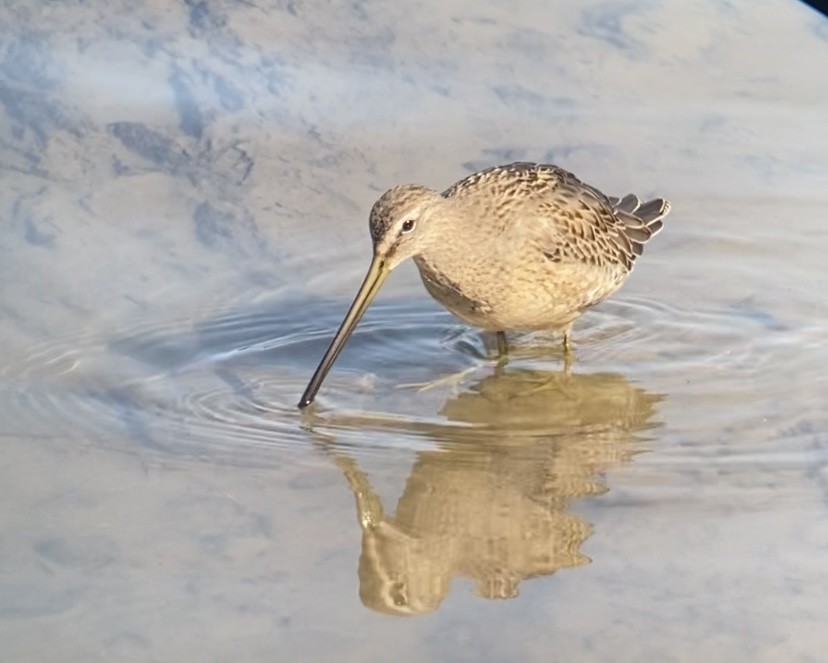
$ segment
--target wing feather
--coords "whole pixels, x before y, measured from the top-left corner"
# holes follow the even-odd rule
[[[444,197],[462,199],[468,197],[490,201],[483,213],[495,214],[503,220],[504,225],[514,223],[528,224],[536,245],[548,259],[558,262],[571,262],[603,268],[630,270],[648,240],[661,229],[663,217],[670,211],[669,203],[661,198],[643,203],[634,193],[620,198],[608,197],[595,188],[584,183],[571,173],[554,165],[519,162],[480,171],[460,180],[442,193]]]

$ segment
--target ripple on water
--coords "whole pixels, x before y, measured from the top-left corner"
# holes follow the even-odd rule
[[[380,302],[370,309],[326,381],[318,404],[308,413],[298,413],[295,404],[345,312],[344,302],[280,302],[260,311],[220,313],[201,321],[142,322],[120,329],[55,339],[5,367],[1,378],[19,435],[75,436],[105,441],[116,430],[139,446],[185,457],[220,459],[227,462],[277,463],[282,454],[308,439],[308,430],[355,448],[423,448],[446,436],[447,426],[458,439],[478,439],[486,430],[531,435],[548,431],[552,422],[520,406],[520,389],[532,389],[558,379],[562,358],[559,341],[537,333],[514,339],[510,365],[494,384],[490,352],[480,334],[463,326],[426,297],[412,301]],[[606,372],[641,380],[688,373],[707,367],[746,379],[766,368],[774,349],[802,341],[801,331],[794,337],[780,322],[741,306],[712,311],[688,311],[636,297],[607,303],[586,315],[575,328],[577,355],[574,374]],[[481,394],[485,384],[486,395],[463,416],[450,416],[459,399]],[[517,396],[508,392],[520,371],[532,371],[531,385],[518,384]],[[400,387],[410,383],[428,383],[428,388]],[[773,398],[774,385],[765,396]]]
[[[106,441],[115,430],[144,448],[195,457],[223,457],[230,462],[266,462],[269,450],[284,452],[306,436],[296,402],[344,310],[341,302],[288,303],[248,314],[220,313],[204,321],[130,322],[125,328],[54,339],[5,365],[0,376],[0,390],[5,392],[0,408],[10,408],[11,435],[85,438]],[[422,369],[423,355],[437,356],[438,340],[456,327],[448,315],[424,315],[420,301],[417,305],[395,303],[377,306],[366,317],[337,366],[340,388],[370,394],[372,381],[365,376],[389,366]]]

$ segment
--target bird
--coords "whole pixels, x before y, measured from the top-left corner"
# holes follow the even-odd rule
[[[413,259],[428,293],[464,323],[497,334],[498,356],[505,357],[508,352],[507,331],[551,331],[561,334],[565,356],[571,354],[571,331],[574,321],[587,309],[605,300],[624,284],[648,241],[662,229],[664,220],[672,206],[662,197],[643,202],[634,194],[614,198],[585,183],[569,171],[551,164],[517,162],[488,168],[466,176],[442,192],[417,184],[402,184],[389,189],[374,203],[368,219],[374,258],[352,304],[298,403],[300,410],[310,405],[343,347],[390,272],[407,259]]]

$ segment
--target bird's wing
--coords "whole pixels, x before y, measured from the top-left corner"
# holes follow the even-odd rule
[[[596,189],[585,184],[569,173],[565,173],[547,195],[537,200],[538,212],[537,245],[548,259],[558,262],[573,262],[600,267],[623,267],[629,271],[651,234],[644,222],[632,214],[614,206],[612,201]]]
[[[549,260],[592,266],[630,269],[646,242],[662,226],[658,220],[669,210],[669,204],[660,200],[642,204],[639,199],[631,194],[620,199],[607,197],[598,190],[584,183],[571,173],[554,165],[518,162],[477,172],[457,182],[441,194],[447,198],[474,200],[484,211],[501,219],[503,228],[515,222],[523,225],[537,246]],[[657,203],[662,207],[649,224],[639,216],[638,211]]]

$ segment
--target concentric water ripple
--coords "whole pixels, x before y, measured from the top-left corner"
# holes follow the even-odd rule
[[[345,312],[346,302],[283,302],[255,312],[220,312],[200,321],[138,322],[127,330],[89,332],[52,341],[7,364],[0,378],[13,434],[82,438],[89,443],[111,444],[113,436],[127,439],[134,448],[231,463],[275,463],[295,445],[306,444],[309,435],[363,449],[399,446],[415,449],[433,445],[435,438],[476,439],[488,432],[533,435],[564,431],[578,419],[574,410],[569,422],[520,407],[520,396],[557,379],[563,363],[559,340],[544,334],[515,335],[503,394],[497,395],[490,349],[481,333],[463,326],[427,298],[376,304],[368,313],[324,385],[317,407],[301,414],[294,405]],[[722,397],[703,378],[705,372],[729,373],[731,385],[749,382],[790,355],[790,362],[801,361],[801,344],[816,341],[823,329],[793,331],[770,316],[738,306],[723,310],[687,311],[644,299],[631,298],[608,303],[586,315],[575,329],[577,353],[573,378],[600,372],[620,376],[618,399],[628,398],[628,379],[686,384],[684,391],[702,400]],[[769,400],[779,397],[773,382],[762,378],[751,392],[750,399]],[[453,404],[464,398],[465,415],[451,417]],[[483,386],[489,390],[474,407],[467,407]],[[746,422],[756,419],[755,408],[741,408]],[[587,402],[590,396],[581,382],[579,396]],[[547,401],[532,401],[542,411]],[[532,371],[531,377],[514,372]]]

